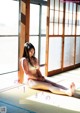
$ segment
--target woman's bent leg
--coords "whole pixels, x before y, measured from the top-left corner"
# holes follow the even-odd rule
[[[33,80],[30,79],[28,82],[29,87],[35,89],[36,89],[49,90],[48,86],[49,88],[50,86],[48,85],[52,85],[50,84],[45,82]]]

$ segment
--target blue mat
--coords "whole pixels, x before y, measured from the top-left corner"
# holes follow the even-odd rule
[[[31,113],[35,113],[35,112],[28,110],[25,108],[24,108],[14,105],[8,103],[3,101],[0,101],[0,113]],[[2,109],[2,112],[1,111]],[[3,112],[3,110],[4,110],[4,111]]]

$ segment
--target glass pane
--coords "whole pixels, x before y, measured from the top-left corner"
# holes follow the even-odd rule
[[[72,13],[69,13],[69,24],[72,24],[73,20],[72,22]]]
[[[55,0],[55,10],[59,10],[59,0]]]
[[[0,0],[0,35],[18,35],[18,20],[19,16],[18,18],[19,12],[19,3],[20,2],[11,0],[7,0],[3,1],[5,0]],[[4,9],[5,7],[5,11]]]
[[[0,37],[0,74],[9,72],[13,71],[17,71],[18,69],[18,37]]]
[[[77,26],[79,29],[80,23],[80,9],[78,7],[77,18]],[[78,30],[77,33],[78,34],[80,34]]]
[[[61,60],[62,46],[62,38],[61,37],[57,37],[56,39],[56,37],[54,38],[50,37],[52,38],[49,38],[49,58],[48,71],[51,71],[56,69],[60,69],[61,67]]]
[[[77,13],[77,19],[79,22],[80,18],[80,5],[76,6],[78,7],[77,10],[78,10]]]
[[[69,2],[66,2],[66,10],[65,8],[66,14],[68,12],[69,8]]]
[[[42,66],[41,68],[40,66],[40,70],[43,76],[45,76],[45,66]]]
[[[69,24],[72,24],[72,13],[69,13]]]
[[[63,29],[63,24],[59,24],[59,35],[62,35]]]
[[[72,28],[72,35],[75,35],[75,25],[73,25]]]
[[[63,23],[63,12],[60,12],[59,15],[59,23]]]
[[[75,61],[76,65],[78,63],[80,63],[80,37],[76,37],[76,63]]]
[[[65,24],[65,35],[68,35],[68,30],[69,32],[68,28],[69,28],[68,24]]]
[[[78,8],[77,17],[77,35],[80,35],[80,7],[79,9],[80,5]]]
[[[65,67],[69,66],[74,65],[74,37],[65,37],[64,44],[64,67]]]
[[[72,29],[72,25],[69,25],[68,30],[68,35],[71,35]]]
[[[80,25],[80,12],[78,12],[77,15],[77,25]]]
[[[73,7],[73,12],[76,13],[76,3],[72,3],[74,4]]]
[[[60,2],[60,11],[63,11],[63,4],[64,3]]]
[[[30,35],[37,34],[38,36],[39,32],[39,5],[30,4]],[[36,17],[36,15],[37,15],[37,16]]]
[[[71,35],[72,25],[65,24],[65,35]]]
[[[72,13],[73,4],[74,3],[70,2],[69,7],[69,12]]]
[[[65,13],[65,23],[69,24],[68,23],[69,17],[69,14],[67,13]]]
[[[71,35],[72,33],[72,25],[69,25],[68,34]]]
[[[76,13],[73,13],[73,18],[72,16],[73,20],[73,24],[75,24],[76,18]]]
[[[45,57],[46,45],[46,37],[41,37],[41,42],[40,51],[41,49],[40,54],[40,64],[45,64]]]
[[[42,1],[46,1],[48,0],[44,0]]]
[[[38,43],[39,45],[38,40],[39,39],[38,36],[30,36],[30,37],[29,41],[34,45],[35,49],[35,55],[37,59],[38,57]]]
[[[80,35],[80,26],[77,26],[77,35]]]
[[[50,22],[53,22],[53,19],[54,15],[53,17],[54,11],[52,10],[50,10]]]
[[[49,35],[53,35],[53,23],[50,23],[49,31]]]
[[[58,22],[57,25],[55,22],[54,24],[54,34],[57,35],[58,35]]]
[[[54,9],[54,0],[50,0],[50,9]]]
[[[41,34],[46,34],[46,18],[47,14],[46,16],[47,12],[47,7],[46,6],[42,6],[42,23],[41,30]]]
[[[55,11],[54,22],[58,22],[59,11]]]

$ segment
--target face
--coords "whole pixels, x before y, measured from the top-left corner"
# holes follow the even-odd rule
[[[30,49],[29,53],[29,57],[32,57],[34,55],[34,51],[35,52],[33,48],[31,49]]]

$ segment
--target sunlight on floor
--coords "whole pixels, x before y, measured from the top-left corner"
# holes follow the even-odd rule
[[[80,78],[79,73],[80,71],[77,70],[73,71],[75,70],[71,71],[69,71],[65,73],[60,74],[57,76],[51,77],[51,78],[49,77],[48,79],[53,81],[54,82],[67,86],[69,86],[67,85],[71,82],[69,81],[74,81],[76,84],[79,96],[78,99],[76,96],[72,97],[61,95],[53,94],[49,92],[42,91],[36,90],[37,91],[28,88],[25,84],[23,84],[20,86],[15,88],[11,88],[10,90],[5,91],[1,93],[2,95],[1,95],[3,98],[3,93],[4,94],[8,96],[12,98],[10,99],[13,99],[14,96],[14,100],[11,101],[15,101],[16,103],[17,98],[20,105],[24,105],[24,106],[28,104],[28,100],[30,104],[31,102],[31,104],[36,102],[39,103],[46,105],[62,108],[66,110],[72,110],[70,111],[80,112]],[[17,77],[18,73],[16,72],[11,74],[1,76],[0,82],[1,84],[0,89],[2,89],[14,86],[17,84],[17,79],[18,75]],[[15,96],[16,94],[17,91],[17,96]],[[80,68],[78,69],[80,70]]]
[[[41,93],[36,93],[36,94],[30,97],[26,98],[27,101],[27,99],[30,100],[38,102],[45,104],[46,104],[58,107],[68,109],[69,110],[80,111],[80,100],[76,98],[66,96],[58,95],[53,94],[45,92],[39,92]]]
[[[18,73],[16,72],[12,72],[14,73],[3,74],[5,75],[0,75],[0,82],[1,86],[0,84],[0,90],[3,89],[15,86],[17,83],[18,85]]]

